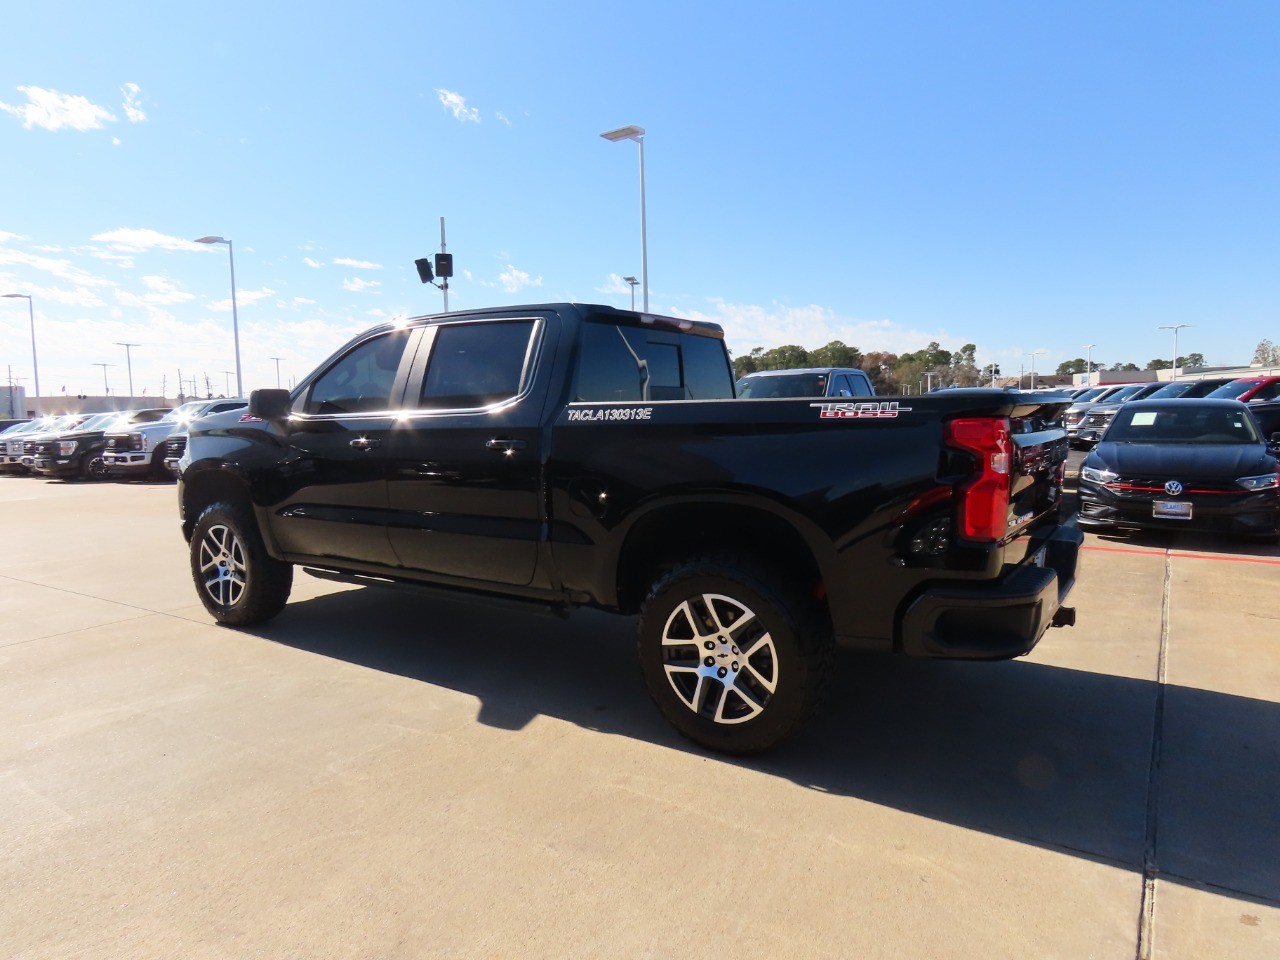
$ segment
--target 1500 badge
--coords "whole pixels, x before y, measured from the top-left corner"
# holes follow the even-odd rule
[[[621,408],[610,407],[604,408],[568,409],[568,421],[647,421],[651,419],[653,407],[633,408]]]
[[[896,418],[900,412],[910,412],[912,408],[900,406],[898,401],[886,401],[888,402],[828,403],[818,403],[809,405],[820,410],[820,418],[868,419]]]

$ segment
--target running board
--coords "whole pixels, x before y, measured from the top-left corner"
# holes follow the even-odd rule
[[[346,584],[397,590],[443,601],[479,605],[489,608],[496,607],[520,612],[551,616],[561,619],[567,618],[574,605],[566,603],[560,604],[534,599],[527,599],[454,587],[444,587],[423,583],[355,573],[344,572],[322,568],[303,566],[304,572],[316,578]]]

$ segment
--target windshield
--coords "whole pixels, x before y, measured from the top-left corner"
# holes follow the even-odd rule
[[[119,412],[112,412],[95,414],[78,426],[78,429],[87,431],[96,430],[105,430],[108,426],[116,421],[120,416]]]
[[[1122,407],[1103,439],[1108,442],[1144,444],[1151,443],[1238,444],[1260,443],[1261,439],[1247,411],[1228,407],[1204,406],[1184,400],[1177,405],[1155,409]]]
[[[738,382],[738,398],[775,398],[820,397],[825,395],[827,383],[827,374],[811,373],[809,374],[763,375],[744,378]]]
[[[1260,381],[1256,380],[1237,380],[1224,385],[1208,394],[1208,398],[1217,399],[1237,399],[1246,392],[1257,386]]]
[[[188,423],[206,405],[208,401],[196,401],[183,404],[171,410],[162,418],[162,422],[173,422]]]
[[[1109,402],[1122,402],[1131,398],[1146,386],[1141,384],[1137,384],[1124,387],[1105,398]]]
[[[1195,381],[1181,381],[1164,385],[1148,395],[1147,399],[1164,399],[1180,397],[1189,392],[1195,384]]]
[[[1105,387],[1092,387],[1082,392],[1074,397],[1074,402],[1086,402],[1094,399],[1101,395],[1105,390],[1110,389]]]

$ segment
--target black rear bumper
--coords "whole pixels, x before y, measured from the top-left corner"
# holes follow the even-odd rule
[[[1057,526],[1051,534],[1036,546],[1034,553],[1044,550],[1043,566],[1028,562],[1008,569],[999,579],[977,584],[946,584],[927,588],[907,606],[900,623],[901,650],[913,658],[991,660],[1008,659],[1028,653],[1055,621],[1055,616],[1074,585],[1084,536],[1074,522]],[[1065,610],[1058,622],[1074,622]]]

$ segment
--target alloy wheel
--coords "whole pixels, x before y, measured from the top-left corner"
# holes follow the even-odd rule
[[[247,570],[244,546],[231,528],[221,523],[209,527],[200,545],[199,557],[200,573],[204,588],[215,603],[225,607],[231,607],[238,603],[245,591]]]

